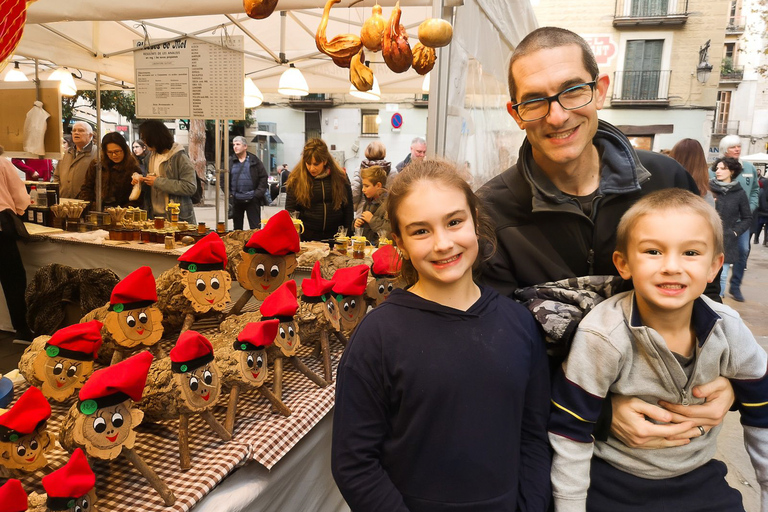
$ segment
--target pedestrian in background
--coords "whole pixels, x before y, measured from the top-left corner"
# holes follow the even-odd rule
[[[706,161],[706,156],[701,145],[696,139],[686,138],[679,141],[670,151],[669,156],[679,162],[693,178],[699,190],[699,194],[711,205],[714,206],[714,198],[709,188],[709,167]]]
[[[248,216],[249,229],[259,229],[261,225],[261,206],[267,204],[266,197],[268,175],[264,166],[257,156],[247,151],[247,140],[240,135],[233,138],[233,149],[234,153],[230,158],[229,166],[230,172],[229,190],[233,224],[235,230],[244,230],[244,215]]]

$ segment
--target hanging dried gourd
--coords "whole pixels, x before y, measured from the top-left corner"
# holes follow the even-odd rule
[[[361,30],[361,40],[366,49],[375,52],[382,50],[382,42],[387,23],[386,19],[382,15],[382,8],[378,3],[372,9],[373,13],[364,23]]]
[[[363,92],[371,90],[373,86],[374,75],[371,69],[364,64],[364,51],[362,48],[357,55],[351,60],[350,69],[350,82],[354,85],[356,89]]]
[[[433,69],[436,59],[436,53],[433,48],[425,46],[420,42],[413,47],[413,62],[412,64],[415,71],[420,75],[425,75]]]
[[[328,0],[325,6],[322,18],[315,37],[317,47],[319,51],[331,57],[334,63],[340,67],[350,67],[351,60],[358,52],[362,47],[361,38],[353,34],[344,34],[338,35],[328,41],[325,34],[329,18],[330,10],[332,6],[341,0]]]
[[[437,18],[430,18],[421,23],[418,28],[418,37],[420,42],[425,46],[432,48],[442,47],[448,45],[452,39],[452,26],[448,21]]]
[[[387,65],[393,72],[400,73],[407,71],[411,67],[413,58],[411,49],[408,43],[408,36],[404,26],[400,24],[401,12],[398,0],[389,20],[389,24],[385,31],[382,46],[383,57]]]
[[[246,14],[251,18],[256,19],[264,19],[270,16],[274,11],[279,0],[243,0],[244,9]]]

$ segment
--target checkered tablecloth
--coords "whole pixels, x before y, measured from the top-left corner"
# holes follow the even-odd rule
[[[96,461],[93,468],[97,478],[97,508],[102,511],[188,511],[220,482],[237,466],[253,460],[270,469],[298,443],[334,406],[335,383],[321,389],[300,373],[286,359],[283,366],[283,401],[293,412],[289,418],[270,411],[270,403],[257,391],[241,389],[234,435],[230,442],[223,442],[198,415],[190,419],[189,438],[192,466],[188,471],[180,471],[178,452],[178,420],[151,424],[143,424],[137,429],[138,435],[135,450],[171,489],[177,498],[173,507],[165,507],[159,495],[123,456],[111,462]],[[21,479],[26,491],[44,492],[41,482],[42,476],[64,465],[69,459],[69,455],[59,445],[48,457],[50,467]],[[53,414],[48,423],[48,431],[57,438],[60,424],[71,404],[61,405],[52,403]],[[315,372],[322,376],[322,363],[311,356],[311,348],[302,346],[298,355]],[[333,376],[343,349],[336,341],[331,344]],[[214,411],[216,417],[223,425],[226,409],[227,397],[223,396]],[[171,347],[173,341],[163,340],[167,352]],[[192,326],[205,333],[206,324]],[[16,397],[25,391],[26,387],[18,387]]]

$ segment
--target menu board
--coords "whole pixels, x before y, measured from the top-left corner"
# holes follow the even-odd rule
[[[217,37],[206,38],[210,43],[198,39],[182,38],[171,42],[153,43],[146,47],[143,40],[134,41],[135,47],[144,49],[134,52],[136,95],[136,117],[140,119],[172,119],[176,118],[193,119],[218,119],[241,120],[245,118],[244,101],[244,56],[242,52],[244,41],[242,36],[230,36],[225,39]],[[226,40],[226,48],[219,44]]]

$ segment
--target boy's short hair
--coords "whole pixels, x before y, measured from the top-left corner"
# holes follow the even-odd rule
[[[670,188],[654,192],[640,199],[624,213],[617,228],[616,241],[616,251],[626,255],[630,234],[639,219],[645,215],[661,211],[678,210],[686,210],[699,215],[706,220],[712,229],[714,241],[714,257],[723,253],[723,233],[722,222],[715,208],[708,204],[705,199],[687,190],[676,188]]]
[[[387,180],[387,174],[383,167],[379,166],[372,166],[365,168],[361,169],[360,174],[361,178],[369,180],[374,186],[378,183],[385,187]]]

